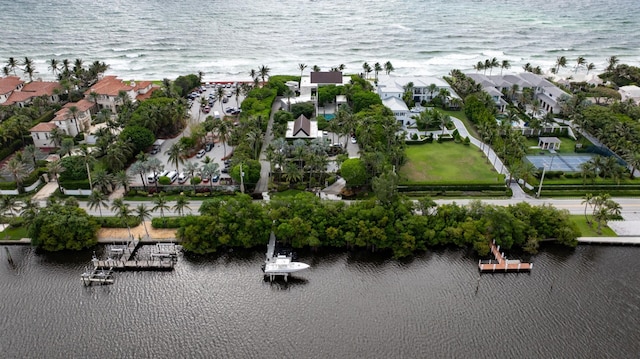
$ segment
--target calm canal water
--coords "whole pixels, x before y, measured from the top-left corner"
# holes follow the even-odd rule
[[[260,269],[263,259],[262,251],[229,253],[213,257],[195,258],[181,257],[174,272],[139,272],[117,273],[116,284],[109,286],[82,287],[79,276],[90,260],[91,253],[44,255],[25,247],[8,247],[14,264],[8,263],[6,250],[0,250],[0,351],[2,358],[148,358],[152,357],[181,358],[215,357],[224,358],[453,358],[473,357],[512,358],[520,357],[631,358],[640,354],[640,274],[637,268],[640,248],[582,246],[574,250],[548,247],[534,257],[535,266],[532,274],[513,274],[479,275],[476,268],[477,259],[462,250],[443,249],[403,262],[363,254],[299,253],[299,259],[312,265],[311,270],[301,273],[288,284],[264,282]]]

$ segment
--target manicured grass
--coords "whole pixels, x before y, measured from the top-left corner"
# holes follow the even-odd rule
[[[27,231],[26,227],[22,227],[14,228],[8,228],[1,232],[0,233],[0,239],[5,240],[19,240],[27,237]]]
[[[451,117],[454,117],[461,120],[464,124],[470,134],[477,139],[481,138],[477,132],[475,125],[474,125],[469,121],[467,117],[463,111],[455,111],[438,109],[438,111],[439,111],[448,115]]]
[[[570,218],[574,223],[576,223],[583,237],[616,237],[617,235],[613,230],[606,225],[602,227],[602,233],[598,235],[597,228],[597,223],[588,224],[584,215],[571,215]],[[588,213],[589,218],[591,218]]]
[[[433,182],[470,183],[479,182],[488,183],[492,182],[499,183],[503,181],[502,176],[497,173],[490,164],[487,164],[484,155],[474,146],[468,146],[452,142],[439,143],[435,142],[420,145],[408,146],[406,150],[407,162],[399,171],[401,182],[418,183]]]
[[[305,191],[293,189],[288,189],[288,190],[281,192],[277,192],[269,195],[272,198],[282,199],[287,198],[291,198],[295,196],[300,193],[305,192]]]

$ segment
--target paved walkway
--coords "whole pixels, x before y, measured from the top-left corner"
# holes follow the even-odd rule
[[[57,182],[53,181],[52,181],[45,184],[32,198],[33,201],[38,202],[46,202],[50,195],[54,193],[58,188],[58,186]]]
[[[255,188],[254,193],[264,193],[268,192],[269,176],[271,169],[270,163],[266,159],[266,152],[268,145],[272,142],[273,138],[272,128],[274,119],[274,114],[280,110],[282,102],[280,97],[276,97],[272,106],[272,107],[265,135],[263,139],[262,147],[260,155],[261,171],[260,179],[257,183]]]

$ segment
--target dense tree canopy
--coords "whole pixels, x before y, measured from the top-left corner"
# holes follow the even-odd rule
[[[152,132],[146,128],[138,126],[126,126],[123,130],[119,135],[120,139],[127,143],[129,140],[133,147],[133,153],[139,153],[145,151],[154,143],[156,138]]]
[[[494,240],[505,249],[520,248],[532,253],[536,252],[540,239],[552,239],[569,246],[576,246],[579,232],[567,213],[548,206],[533,206],[523,203],[507,207],[487,205],[477,201],[466,207],[453,204],[443,205],[433,211],[430,201],[411,201],[404,199],[393,200],[390,196],[387,203],[373,200],[354,202],[348,205],[343,202],[323,201],[310,193],[302,193],[293,198],[281,199],[275,198],[265,204],[253,202],[245,195],[229,199],[206,200],[201,208],[201,217],[188,217],[178,233],[185,250],[201,253],[215,252],[220,246],[250,247],[266,245],[269,232],[274,231],[279,240],[291,244],[294,248],[309,247],[366,248],[372,250],[389,250],[396,257],[405,257],[435,245],[453,245],[472,248],[483,256],[489,254],[489,244]]]
[[[86,213],[83,209],[70,205],[54,204],[42,209],[35,215],[29,228],[29,236],[32,240],[32,245],[47,251],[58,251],[67,249],[74,250],[79,250],[91,247],[97,244],[97,233],[99,226],[94,218]]]

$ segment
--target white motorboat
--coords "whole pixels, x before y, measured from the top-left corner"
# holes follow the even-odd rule
[[[268,260],[265,263],[264,273],[276,275],[281,274],[285,274],[297,272],[311,267],[307,264],[299,262],[293,262],[291,257],[286,255],[279,255]]]
[[[297,272],[311,267],[308,264],[299,262],[293,262],[291,254],[278,253],[276,256],[276,241],[274,233],[271,234],[267,250],[265,263],[263,267],[264,274],[269,276],[272,281],[275,276],[284,276],[285,281],[289,275],[289,274]]]

